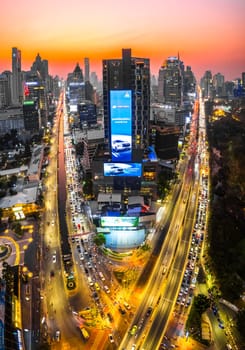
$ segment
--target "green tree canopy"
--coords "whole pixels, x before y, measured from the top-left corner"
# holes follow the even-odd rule
[[[200,315],[207,310],[210,306],[210,300],[206,295],[202,294],[198,294],[194,299],[194,305],[197,311]]]
[[[97,246],[101,246],[105,244],[106,240],[104,234],[102,233],[97,234],[94,238],[94,242]]]

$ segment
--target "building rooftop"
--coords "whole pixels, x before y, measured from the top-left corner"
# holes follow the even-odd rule
[[[26,204],[33,203],[36,201],[37,195],[38,186],[34,186],[32,187],[23,189],[23,191],[22,192],[18,192],[16,195],[8,196],[1,198],[0,203],[0,208],[4,209],[5,208],[9,208],[16,205],[21,204]]]

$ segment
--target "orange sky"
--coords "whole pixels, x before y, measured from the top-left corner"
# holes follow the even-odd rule
[[[11,70],[11,47],[18,47],[22,53],[22,69],[28,71],[38,52],[43,59],[49,60],[49,71],[51,75],[59,75],[65,78],[69,72],[73,71],[77,61],[83,69],[83,58],[89,56],[91,71],[96,71],[101,78],[102,59],[113,58],[121,58],[121,48],[131,48],[133,56],[150,58],[152,74],[157,74],[162,62],[169,56],[179,54],[185,65],[190,65],[198,79],[207,70],[211,70],[213,74],[220,72],[229,80],[239,77],[245,70],[245,42],[244,38],[245,28],[244,14],[245,10],[245,0],[135,0],[125,0],[121,1],[109,0],[84,1],[80,0],[43,0],[42,2],[10,0],[1,0],[0,7],[1,12],[0,31],[1,35],[0,64],[0,73],[6,69]]]

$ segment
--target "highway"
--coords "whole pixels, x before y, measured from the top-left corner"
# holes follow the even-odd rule
[[[193,119],[189,141],[188,156],[179,163],[180,181],[173,186],[172,192],[164,205],[164,216],[156,223],[155,232],[151,241],[152,251],[133,289],[126,289],[119,285],[112,271],[121,266],[132,266],[132,272],[138,263],[114,262],[98,253],[92,242],[92,236],[89,232],[89,221],[81,214],[74,214],[74,198],[69,198],[72,187],[79,193],[78,183],[72,166],[74,162],[70,149],[71,141],[66,130],[60,127],[60,141],[63,147],[62,151],[70,161],[68,168],[64,170],[67,176],[68,196],[66,208],[66,218],[68,225],[68,238],[73,264],[71,270],[75,277],[76,287],[73,291],[68,291],[66,285],[67,270],[63,267],[62,254],[60,246],[61,237],[58,217],[62,215],[57,209],[57,159],[56,155],[58,150],[56,143],[59,119],[65,115],[63,104],[60,102],[54,136],[51,153],[52,157],[49,168],[49,176],[46,181],[47,193],[45,198],[46,210],[44,214],[43,243],[42,286],[44,335],[48,327],[47,341],[51,343],[53,349],[105,349],[109,350],[122,349],[130,350],[135,348],[139,350],[158,349],[163,341],[176,305],[177,296],[179,292],[184,275],[192,240],[192,232],[195,221],[198,202],[200,173],[199,168],[203,169],[203,162],[207,162],[206,157],[196,157],[197,151],[203,153],[197,142],[197,114]],[[87,341],[82,340],[78,325],[86,325],[90,335]],[[126,300],[132,308],[124,314],[119,310]],[[94,315],[91,320],[86,319],[86,312]],[[189,286],[187,291],[193,293],[194,286]],[[104,275],[104,281],[99,278],[99,271]],[[57,340],[57,330],[62,336]],[[185,306],[181,304],[179,310],[184,310]],[[184,312],[179,318],[183,316],[183,323],[185,318]],[[168,346],[174,345],[168,340]],[[172,328],[178,325],[171,323]],[[94,288],[97,283],[99,289]],[[78,316],[81,311],[83,317]],[[84,311],[89,307],[90,311]]]
[[[188,166],[184,166],[185,171],[183,175],[183,179],[179,196],[175,203],[175,207],[168,230],[163,245],[156,262],[154,270],[152,271],[148,286],[145,290],[143,300],[140,301],[138,310],[130,326],[137,325],[137,330],[134,336],[126,334],[120,346],[120,349],[132,349],[134,346],[138,349],[157,349],[159,346],[166,329],[170,317],[175,304],[177,293],[180,287],[185,267],[191,240],[191,231],[194,220],[193,214],[195,212],[198,189],[198,183],[195,179],[194,174],[194,157],[192,152],[188,162]],[[147,317],[147,307],[152,307],[152,312],[151,317]],[[190,136],[195,138],[195,134]]]

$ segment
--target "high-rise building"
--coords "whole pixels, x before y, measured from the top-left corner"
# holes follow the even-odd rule
[[[187,97],[191,95],[190,94],[194,95],[196,92],[196,79],[192,70],[190,66],[187,66],[184,72],[184,84],[183,89],[183,91],[185,101]]]
[[[202,78],[201,77],[200,84],[202,92],[202,97],[205,98],[212,98],[213,96],[213,82],[212,75],[211,71],[208,70],[208,72],[207,70]]]
[[[225,93],[225,76],[220,73],[218,73],[213,76],[213,86],[215,91],[215,95],[218,97],[223,97]]]
[[[88,126],[90,127],[97,124],[97,116],[96,105],[92,103],[89,101],[85,101],[82,103],[78,104],[78,113],[80,121],[80,125],[83,129],[83,126]]]
[[[39,132],[41,128],[41,122],[40,113],[39,113],[37,101],[29,100],[25,100],[23,104],[24,125],[26,131],[28,131],[31,133]]]
[[[13,49],[12,47],[12,102],[14,105],[18,105],[22,103],[23,95],[23,91],[21,73],[21,51],[17,49],[19,48],[14,47]]]
[[[78,63],[77,64],[73,72],[68,74],[67,83],[67,96],[69,103],[70,111],[73,112],[77,112],[77,105],[85,100],[85,86],[82,69],[80,67]]]
[[[89,58],[84,58],[84,66],[85,78],[85,82],[90,81],[90,65]]]
[[[31,73],[37,75],[39,80],[43,82],[48,80],[49,73],[48,72],[48,62],[47,60],[43,60],[39,54],[40,53],[38,53],[34,62],[31,68]]]
[[[183,62],[177,57],[171,55],[165,62],[162,66],[159,71],[158,92],[158,102],[162,103],[171,104],[180,107],[183,102],[183,75],[184,69]]]
[[[131,57],[131,49],[122,49],[122,59],[117,59],[103,60],[103,94],[104,116],[105,140],[109,147],[111,154],[112,161],[138,161],[137,157],[142,159],[142,154],[140,151],[144,150],[148,143],[148,125],[150,117],[150,62],[148,58]],[[125,152],[116,152],[120,149]]]
[[[242,72],[242,85],[245,89],[245,72]]]
[[[11,81],[12,75],[10,71],[6,71],[1,74],[0,75],[0,109],[3,108],[5,108],[11,105]]]

